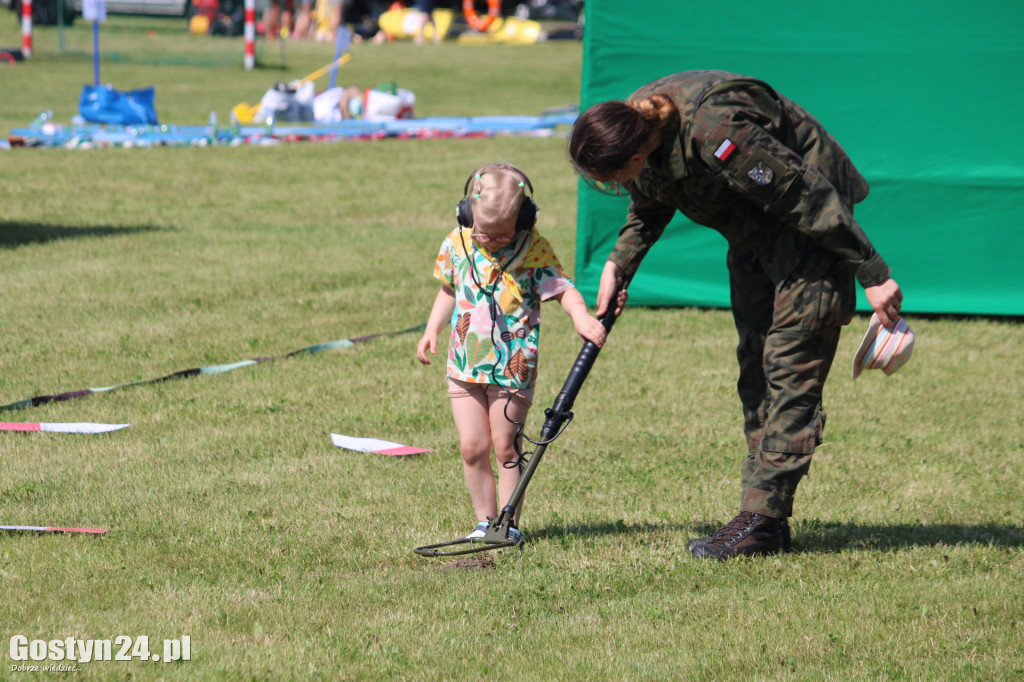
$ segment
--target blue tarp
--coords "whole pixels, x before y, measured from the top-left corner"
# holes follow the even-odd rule
[[[71,147],[116,146],[171,146],[265,144],[303,140],[330,141],[410,137],[417,138],[504,135],[540,136],[556,134],[558,126],[569,126],[575,121],[576,111],[550,115],[524,116],[434,117],[375,122],[355,120],[329,124],[279,124],[271,126],[227,126],[221,127],[165,125],[65,125],[50,123],[10,131],[13,138],[22,138],[27,146]]]

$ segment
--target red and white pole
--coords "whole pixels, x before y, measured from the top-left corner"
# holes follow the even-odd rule
[[[23,0],[21,9],[22,29],[22,52],[25,58],[31,57],[32,48],[32,0]]]
[[[244,63],[247,70],[253,70],[255,63],[255,0],[244,0],[244,29],[245,51]]]

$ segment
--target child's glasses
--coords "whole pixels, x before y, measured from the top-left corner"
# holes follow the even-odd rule
[[[481,243],[484,244],[491,243],[506,244],[511,242],[515,236],[514,234],[498,235],[488,235],[475,231],[470,234],[471,236]]]

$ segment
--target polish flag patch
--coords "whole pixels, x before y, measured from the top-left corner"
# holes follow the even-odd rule
[[[714,152],[714,156],[721,161],[725,161],[737,147],[730,139],[726,138]]]

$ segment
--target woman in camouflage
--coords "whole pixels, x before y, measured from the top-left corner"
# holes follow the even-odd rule
[[[853,217],[853,206],[868,195],[868,185],[836,140],[807,111],[760,80],[722,71],[691,71],[664,77],[639,89],[626,100],[595,104],[579,117],[570,135],[569,152],[577,172],[599,190],[630,195],[629,215],[602,274],[597,303],[599,317],[612,303],[613,294],[625,288],[677,210],[696,223],[718,230],[727,240],[732,310],[738,334],[739,396],[743,407],[748,454],[742,466],[742,501],[739,515],[712,536],[691,540],[686,546],[694,556],[721,558],[774,553],[790,549],[788,522],[797,485],[807,471],[824,427],[823,387],[836,352],[841,327],[852,321],[856,279],[884,325],[891,328],[898,320],[903,295],[890,270]],[[621,294],[615,304],[620,312],[626,298]]]

